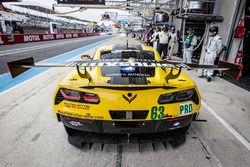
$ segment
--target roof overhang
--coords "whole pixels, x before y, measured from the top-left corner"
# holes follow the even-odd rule
[[[1,0],[1,3],[10,2],[22,2],[22,0]]]
[[[12,5],[17,6],[33,10],[38,11],[43,13],[56,14],[56,12],[54,10],[41,6],[29,4],[14,4]]]

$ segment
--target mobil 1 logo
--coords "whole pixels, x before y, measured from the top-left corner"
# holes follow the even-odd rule
[[[193,106],[192,103],[183,103],[185,104],[180,104],[180,110],[179,108],[180,112],[180,116],[184,116],[187,115],[192,114],[193,110]]]

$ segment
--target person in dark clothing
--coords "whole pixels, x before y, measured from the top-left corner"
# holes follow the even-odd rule
[[[153,42],[151,42],[151,39],[154,32],[153,33],[153,28],[150,28],[146,36],[146,38],[149,40],[147,41],[149,46],[153,46]]]

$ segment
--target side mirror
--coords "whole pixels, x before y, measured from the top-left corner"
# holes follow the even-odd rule
[[[89,56],[91,55],[81,55],[81,59],[87,59],[91,60],[93,59]]]

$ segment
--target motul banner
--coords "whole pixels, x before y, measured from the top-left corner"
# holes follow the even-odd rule
[[[57,3],[60,4],[70,4],[68,5],[73,4],[82,5],[80,4],[87,5],[85,4],[94,5],[105,5],[105,0],[57,0]]]
[[[14,34],[13,36],[13,40],[8,40],[8,36],[6,35],[0,35],[0,45],[12,44],[21,43],[35,42],[44,41],[53,40],[62,39],[75,38],[91,36],[98,36],[101,34],[99,33],[67,33],[63,34]]]

